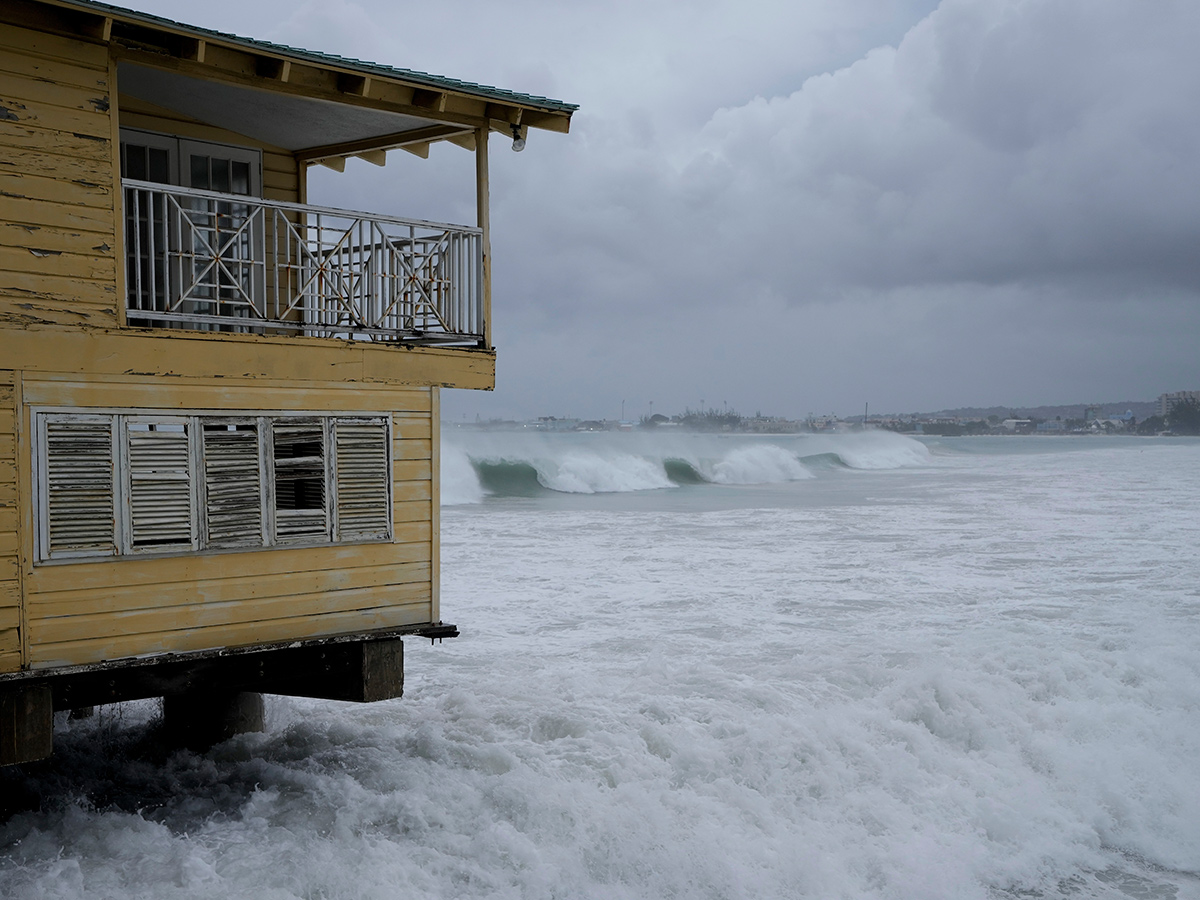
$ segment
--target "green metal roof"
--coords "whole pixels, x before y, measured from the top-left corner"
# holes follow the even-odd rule
[[[177,22],[166,18],[92,0],[53,0],[57,5],[74,8],[173,31],[201,39],[221,41],[254,51],[343,68],[359,73],[394,78],[433,89],[451,91],[482,98],[546,111],[570,113],[578,109],[577,105],[539,96],[521,93],[432,74],[278,44]]]

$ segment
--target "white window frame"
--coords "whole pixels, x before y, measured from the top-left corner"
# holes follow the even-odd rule
[[[118,557],[170,556],[243,550],[393,541],[394,531],[393,472],[393,422],[389,413],[357,413],[346,415],[324,412],[267,411],[262,412],[121,410],[35,409],[32,469],[35,493],[35,562],[91,560]],[[51,524],[48,474],[50,469],[48,427],[53,421],[106,426],[112,438],[112,547],[104,548],[51,547]],[[134,535],[129,428],[148,424],[183,425],[187,435],[191,541],[157,545],[134,546]],[[203,433],[206,425],[252,425],[257,438],[259,520],[257,537],[215,543],[211,540],[208,474]],[[279,535],[275,493],[274,424],[291,420],[307,421],[321,428],[325,524],[323,534]],[[367,465],[366,481],[384,479],[387,495],[374,517],[381,528],[352,531],[343,528],[338,498],[337,424],[354,426],[373,425],[381,428],[385,455],[379,460],[378,445],[365,447],[367,456],[358,458],[358,465]],[[344,478],[349,498],[351,475]],[[372,469],[372,457],[380,471]]]
[[[263,198],[263,151],[256,148],[195,139],[139,129],[123,127],[120,131],[120,143],[167,150],[169,155],[170,184],[179,187],[187,187],[190,180],[190,156],[194,154],[246,162],[250,169],[250,192],[245,195],[230,195]]]
[[[34,533],[37,561],[107,558],[116,555],[121,542],[120,518],[115,505],[115,496],[110,504],[112,543],[108,549],[97,548],[85,550],[69,547],[58,549],[52,548],[51,534],[49,476],[50,462],[48,458],[49,426],[53,422],[101,425],[107,426],[111,442],[110,482],[115,490],[120,483],[119,450],[114,415],[105,413],[77,410],[54,416],[34,416],[34,429],[35,449],[32,462],[33,479],[37,489]]]
[[[268,527],[271,499],[269,487],[264,481],[265,473],[269,471],[269,463],[263,437],[263,417],[250,414],[200,417],[200,426],[197,430],[198,452],[199,460],[197,466],[197,488],[200,494],[200,520],[202,545],[207,549],[221,550],[270,545],[263,539]],[[232,428],[251,426],[255,437],[258,486],[258,539],[214,541],[211,534],[209,471],[205,433],[208,426]]]

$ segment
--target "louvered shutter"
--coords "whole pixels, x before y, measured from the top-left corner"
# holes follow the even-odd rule
[[[160,418],[126,417],[124,426],[127,454],[126,465],[129,483],[129,546],[131,550],[189,548],[195,545],[193,517],[193,489],[191,476],[190,421],[180,418]]]
[[[389,432],[385,419],[337,419],[334,425],[336,489],[336,540],[344,541],[388,538],[391,532]]]
[[[43,416],[45,446],[44,469],[44,518],[41,528],[42,558],[52,558],[112,554],[116,552],[116,527],[114,507],[114,457],[113,416]]]
[[[206,515],[207,545],[211,547],[254,546],[263,544],[259,435],[256,422],[211,423],[206,421],[203,426],[203,453],[206,495]]]
[[[275,504],[275,538],[280,542],[329,539],[330,533],[326,497],[325,436],[324,419],[295,419],[276,419],[272,421],[272,439]]]

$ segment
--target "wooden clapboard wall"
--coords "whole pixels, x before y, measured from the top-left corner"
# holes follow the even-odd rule
[[[119,322],[115,224],[119,190],[114,111],[119,106],[120,125],[199,139],[257,148],[263,150],[263,194],[268,199],[292,202],[303,200],[299,167],[292,154],[127,97],[114,104],[110,90],[113,74],[106,46],[7,25],[0,33],[0,194],[4,198],[5,214],[0,225],[0,323],[20,326],[51,324],[113,326]]]
[[[242,646],[408,626],[438,620],[438,387],[490,388],[494,382],[494,357],[490,352],[439,348],[397,348],[308,338],[121,328],[118,125],[263,150],[263,192],[267,199],[304,202],[303,171],[291,154],[127,97],[114,96],[115,65],[105,45],[6,24],[0,31],[0,369],[0,673],[163,653]],[[392,541],[38,563],[34,558],[33,411],[41,409],[257,412],[271,410],[336,414],[385,413],[391,417],[393,438],[393,537]]]
[[[16,421],[14,378],[12,372],[0,371],[0,673],[19,670],[21,663],[19,621],[20,607],[19,556],[16,447],[15,425]]]
[[[237,410],[297,410],[340,413],[391,411],[393,434],[393,541],[387,542],[103,559],[26,565],[24,595],[29,631],[28,666],[37,668],[89,663],[138,655],[243,646],[405,626],[437,620],[437,463],[437,389],[282,382],[232,385],[221,379],[191,379],[179,386],[143,379],[88,382],[32,377],[23,382],[24,416],[28,427],[31,409],[50,407],[79,409],[148,408],[167,410],[217,408],[235,415]]]
[[[0,326],[55,324],[112,326],[117,324],[117,275],[114,248],[115,218],[114,124],[111,111],[109,55],[105,46],[6,25],[0,32],[0,189],[5,211],[0,226]]]

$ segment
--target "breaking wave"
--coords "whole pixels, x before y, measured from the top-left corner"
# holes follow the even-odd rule
[[[928,465],[932,457],[924,444],[905,436],[879,431],[824,435],[775,435],[771,436],[643,433],[559,434],[454,430],[445,433],[442,445],[442,504],[449,505],[480,503],[487,497],[534,497],[550,493],[575,494],[622,493],[710,485],[746,485],[779,484],[823,477],[841,470],[881,470]]]

